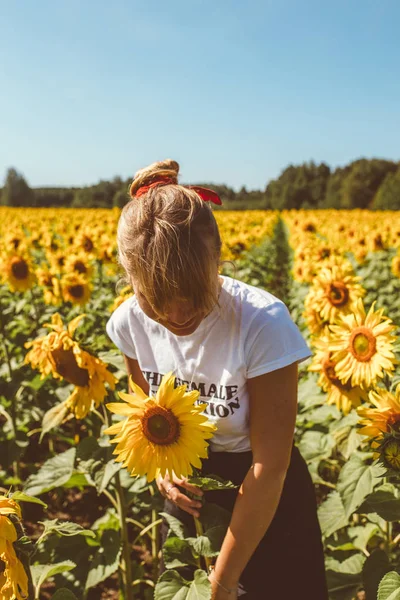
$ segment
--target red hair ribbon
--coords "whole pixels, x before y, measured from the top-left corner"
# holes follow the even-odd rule
[[[222,201],[216,192],[210,189],[199,186],[183,186],[195,191],[202,199],[204,201],[210,201],[218,205],[222,205]],[[139,197],[145,194],[152,188],[164,185],[174,184],[176,182],[170,178],[166,176],[160,176],[158,179],[150,184],[139,187],[134,196]]]

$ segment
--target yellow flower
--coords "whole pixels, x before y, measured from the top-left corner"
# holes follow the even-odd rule
[[[1,600],[23,600],[28,597],[28,578],[23,566],[17,556],[13,545],[17,538],[17,532],[12,521],[8,518],[10,514],[15,514],[20,520],[21,516],[20,507],[11,499],[4,496],[0,496],[0,559],[4,564],[4,570],[0,575],[0,596]]]
[[[38,284],[43,287],[43,296],[45,304],[56,305],[62,303],[61,294],[60,282],[58,278],[50,271],[46,269],[42,268],[37,268],[36,273],[38,280]]]
[[[90,263],[86,254],[82,251],[77,254],[72,254],[67,257],[65,262],[64,267],[65,272],[76,273],[90,280],[93,274],[93,267]]]
[[[201,467],[200,458],[207,458],[207,439],[212,437],[216,427],[207,421],[207,417],[199,413],[205,409],[206,404],[193,405],[200,395],[198,390],[186,391],[186,385],[181,385],[174,389],[175,376],[170,372],[163,376],[155,398],[146,396],[142,389],[130,379],[131,394],[119,393],[120,398],[127,403],[108,403],[107,407],[111,412],[128,417],[110,426],[104,433],[117,436],[110,442],[118,444],[113,453],[117,456],[116,461],[127,467],[132,476],[145,474],[149,483],[159,475],[163,476],[167,473],[171,476],[185,477],[193,474],[192,465],[197,468]]]
[[[385,433],[389,433],[393,430],[400,433],[400,383],[396,388],[396,393],[394,394],[382,388],[376,388],[369,392],[369,400],[375,407],[364,406],[357,408],[357,413],[361,418],[359,423],[365,426],[357,431],[359,433],[374,439],[379,439],[383,437]]]
[[[114,300],[113,304],[109,307],[110,312],[112,312],[122,304],[125,300],[134,295],[132,291],[132,288],[128,285],[123,288],[120,293]]]
[[[315,342],[319,349],[316,350],[311,363],[308,368],[309,371],[320,373],[318,384],[327,394],[327,404],[332,405],[336,405],[337,409],[347,415],[353,407],[358,407],[362,401],[367,401],[367,394],[360,386],[352,387],[349,381],[342,383],[338,377],[336,371],[336,363],[332,359],[327,338],[321,338]]]
[[[356,301],[356,307],[353,314],[343,315],[338,316],[336,323],[329,325],[329,329],[332,333],[329,337],[329,348],[332,352],[332,360],[336,362],[335,371],[342,383],[346,383],[350,380],[352,386],[359,385],[365,389],[374,385],[377,379],[383,377],[385,372],[391,375],[395,365],[399,362],[394,355],[392,345],[396,338],[391,332],[397,328],[392,324],[392,320],[382,315],[383,309],[374,312],[375,300],[366,316],[361,297]]]
[[[69,410],[73,412],[76,418],[81,419],[87,415],[94,400],[96,408],[103,401],[107,391],[104,384],[108,383],[111,389],[115,389],[116,378],[107,370],[107,366],[98,358],[83,350],[77,342],[72,337],[80,321],[85,315],[80,315],[71,321],[66,330],[59,314],[55,313],[52,317],[52,322],[44,325],[52,330],[48,335],[26,343],[25,348],[32,348],[25,357],[25,363],[30,363],[32,367],[39,369],[43,378],[51,373],[55,379],[65,379],[76,387],[66,401]]]
[[[35,277],[30,260],[27,256],[19,255],[4,255],[0,264],[0,272],[12,291],[25,291],[31,288],[35,281]]]
[[[356,300],[365,295],[366,292],[357,281],[361,280],[361,276],[355,276],[351,264],[344,260],[342,264],[335,264],[329,267],[324,267],[319,270],[313,281],[313,285],[305,300],[305,309],[312,308],[320,314],[322,320],[333,323],[338,314],[347,314],[351,312],[355,309]]]
[[[74,272],[66,275],[62,278],[61,283],[62,293],[64,301],[76,304],[83,305],[87,303],[90,297],[90,287],[85,277]]]

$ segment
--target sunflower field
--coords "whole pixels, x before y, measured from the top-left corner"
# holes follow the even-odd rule
[[[194,403],[199,393],[176,387],[170,373],[163,377],[164,397],[148,398],[140,388],[128,380],[123,359],[104,331],[111,312],[132,294],[116,261],[116,230],[120,209],[21,209],[0,207],[0,600],[189,599],[211,597],[207,569],[218,554],[230,516],[205,500],[193,534],[180,521],[162,513],[163,501],[153,479],[169,465],[204,490],[230,488],[231,482],[196,477],[195,469],[206,455],[207,440],[214,432]],[[313,477],[325,550],[327,582],[332,600],[400,600],[400,341],[400,218],[396,212],[323,211],[214,211],[223,242],[222,273],[268,290],[286,303],[314,354],[299,365],[299,403],[295,439]],[[176,429],[192,439],[192,450],[184,459],[173,450]],[[170,529],[164,548],[160,550],[160,526],[165,517]],[[136,447],[126,445],[139,428],[143,433]],[[162,439],[167,463],[160,462],[158,440]],[[158,573],[161,557],[168,570],[159,578]]]

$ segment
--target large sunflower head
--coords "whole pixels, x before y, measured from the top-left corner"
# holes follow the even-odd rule
[[[378,378],[382,378],[385,372],[390,375],[399,361],[395,358],[393,347],[396,337],[392,332],[396,329],[391,320],[383,315],[383,308],[374,312],[375,300],[366,316],[362,300],[358,298],[354,312],[347,315],[340,315],[334,324],[329,325],[330,332],[329,347],[332,352],[332,359],[337,363],[335,369],[338,376],[343,384],[350,380],[353,387],[359,385],[365,389],[372,387]]]
[[[362,402],[367,400],[367,394],[360,386],[352,387],[349,381],[342,383],[336,372],[336,363],[332,358],[332,354],[329,349],[329,338],[324,337],[316,341],[317,347],[311,363],[307,370],[319,373],[318,385],[327,393],[327,404],[336,405],[337,409],[344,414],[348,414],[353,407],[358,407]]]
[[[70,273],[64,276],[61,281],[61,288],[64,301],[74,304],[83,305],[87,303],[90,297],[90,287],[88,282],[85,277],[75,272],[74,273]]]
[[[346,314],[353,312],[357,299],[363,297],[366,292],[358,282],[362,278],[359,276],[355,276],[351,264],[347,261],[343,261],[343,264],[333,264],[320,269],[313,281],[313,285],[309,293],[307,303],[308,308],[312,308],[319,313],[323,320],[333,323],[338,314]]]
[[[30,257],[27,255],[13,254],[7,254],[2,257],[0,264],[0,270],[3,280],[8,283],[11,291],[25,291],[31,288],[35,282],[35,277]]]
[[[25,363],[31,364],[32,368],[38,368],[43,377],[51,373],[54,378],[63,379],[76,386],[65,403],[69,410],[74,413],[75,417],[80,419],[85,417],[89,411],[93,401],[97,407],[103,401],[107,391],[105,387],[106,382],[113,390],[117,380],[107,368],[105,363],[82,348],[73,338],[74,332],[84,315],[80,315],[71,321],[65,329],[60,315],[57,313],[52,316],[52,322],[44,325],[52,330],[49,334],[25,344],[25,348],[32,348],[25,357]]]
[[[207,458],[207,439],[212,437],[216,428],[202,413],[207,404],[194,404],[199,396],[199,391],[195,390],[188,392],[185,384],[174,388],[175,376],[170,372],[164,375],[155,397],[149,397],[130,379],[131,394],[119,393],[120,398],[126,403],[108,403],[107,406],[112,412],[127,417],[105,430],[106,434],[116,436],[110,441],[117,444],[114,453],[117,457],[116,461],[127,467],[131,475],[146,475],[149,482],[159,475],[163,476],[167,473],[171,476],[185,477],[193,474],[192,465],[197,468],[201,467],[200,458]]]

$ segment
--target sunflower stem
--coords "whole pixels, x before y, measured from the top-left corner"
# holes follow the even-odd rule
[[[115,474],[115,478],[118,506],[118,511],[120,520],[122,551],[122,562],[121,567],[124,590],[124,600],[134,600],[134,597],[132,587],[132,568],[130,552],[130,546],[128,537],[128,533],[126,517],[126,506],[124,496],[124,492],[121,484],[119,471]]]
[[[9,377],[10,383],[13,379],[13,372],[11,364],[11,360],[10,355],[8,351],[5,332],[5,327],[0,313],[0,321],[1,339],[3,343],[4,352],[9,373]],[[17,431],[16,406],[17,398],[19,390],[11,399],[10,411],[10,415],[13,431],[15,441],[17,436]],[[12,466],[13,471],[14,475],[17,479],[20,479],[19,465],[18,461],[13,461]]]
[[[39,328],[40,324],[39,323],[39,314],[37,308],[35,294],[34,296],[33,289],[31,288],[29,289],[32,301],[33,308],[34,310],[34,315],[37,327]]]
[[[153,508],[151,512],[151,525],[153,526],[151,530],[151,548],[153,564],[153,579],[156,581],[158,578],[158,566],[159,544],[159,529],[158,525],[161,522],[158,518],[157,511]],[[152,498],[155,494],[155,490],[150,484],[149,489]]]
[[[197,537],[203,536],[204,532],[203,527],[201,522],[199,518],[193,516],[195,525],[196,533]],[[209,571],[209,567],[211,566],[212,562],[209,557],[203,556],[206,568],[207,569],[205,569],[208,574]]]

